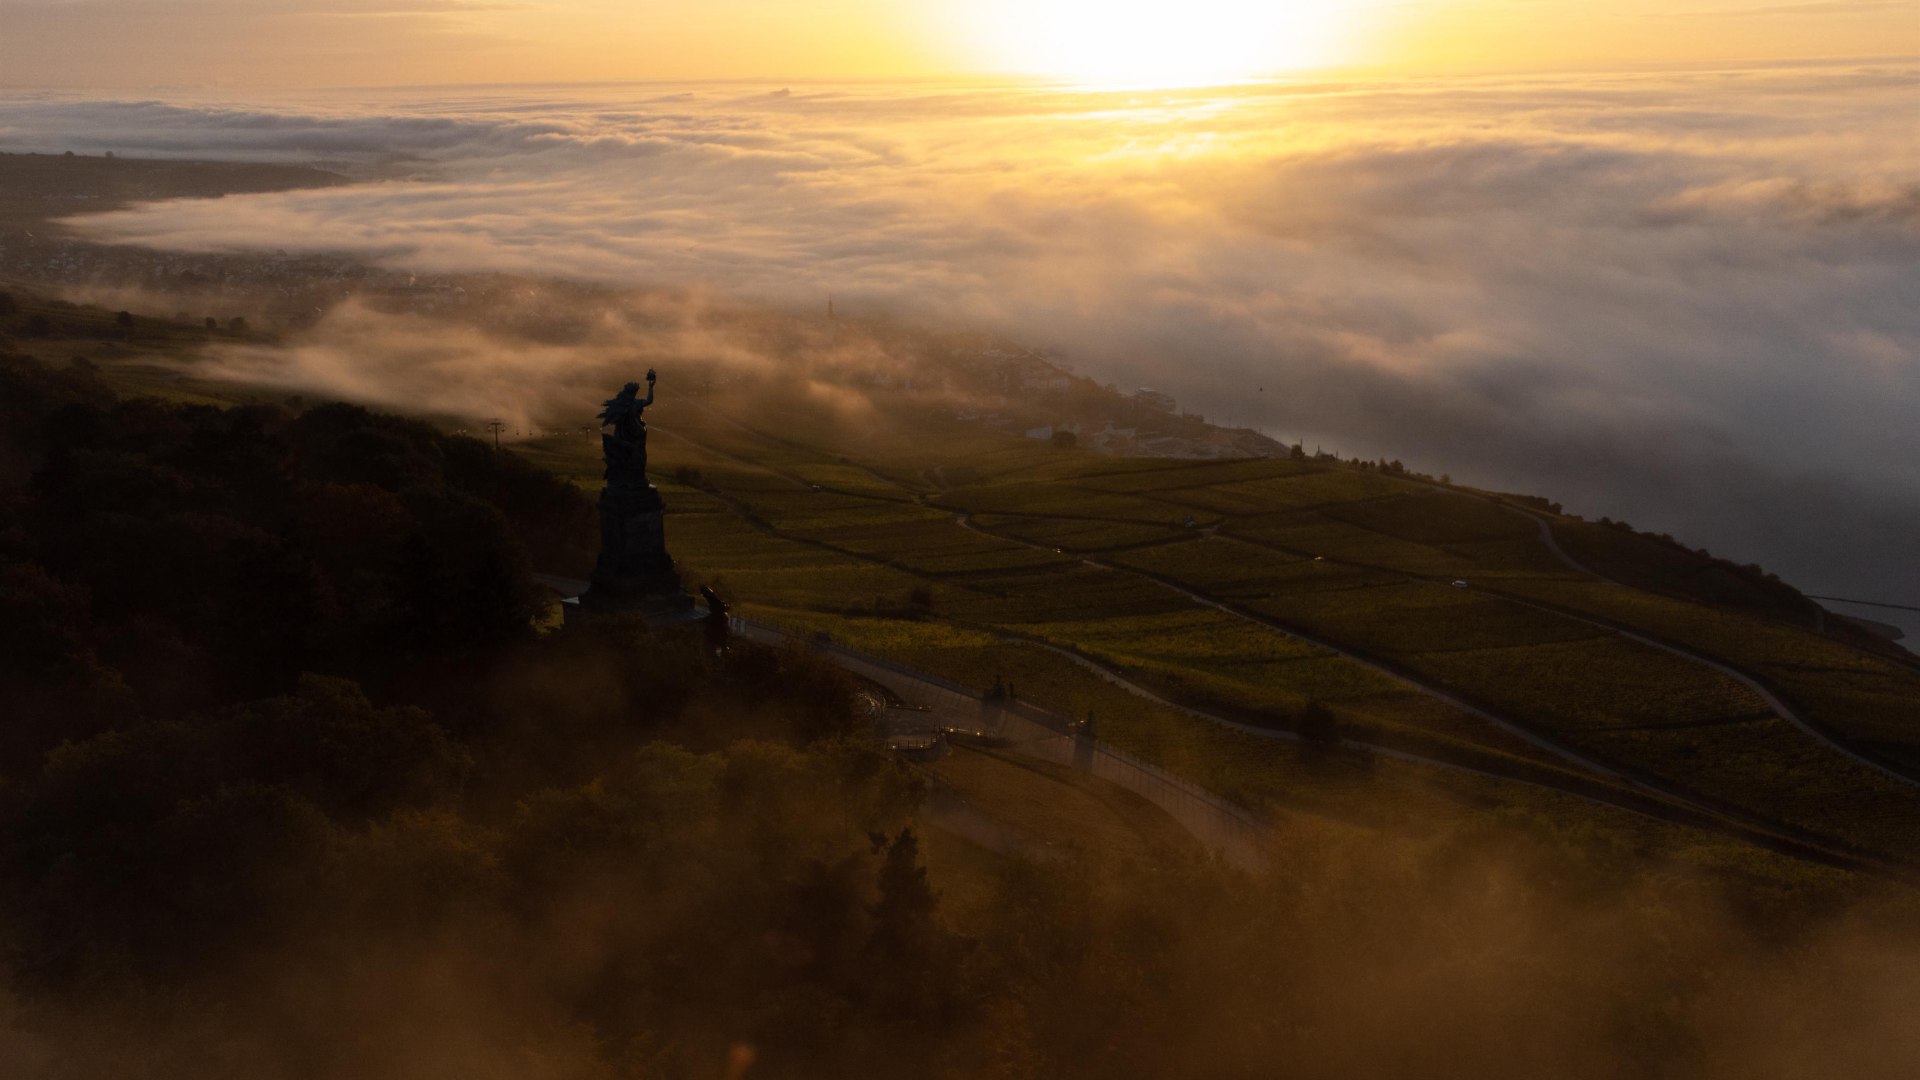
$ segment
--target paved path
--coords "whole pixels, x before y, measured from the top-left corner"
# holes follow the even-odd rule
[[[1185,779],[1083,735],[1074,735],[1072,721],[1030,706],[990,704],[965,687],[825,641],[793,634],[772,626],[737,617],[731,620],[736,633],[749,640],[776,645],[793,644],[807,648],[843,669],[883,688],[901,705],[917,714],[913,719],[921,730],[993,739],[1020,754],[1072,767],[1123,786],[1159,806],[1203,843],[1243,869],[1258,870],[1267,865],[1266,844],[1267,824],[1249,811]],[[535,575],[536,579],[567,599],[585,593],[589,583],[554,575]]]
[[[879,684],[922,713],[929,729],[993,739],[1021,754],[1079,769],[1136,792],[1166,811],[1198,839],[1241,867],[1256,869],[1265,865],[1264,838],[1268,825],[1247,810],[1187,780],[1095,740],[1072,733],[1071,721],[1028,705],[988,703],[964,687],[838,645],[792,635],[768,625],[736,618],[733,625],[744,638],[770,644],[800,643],[848,671]]]

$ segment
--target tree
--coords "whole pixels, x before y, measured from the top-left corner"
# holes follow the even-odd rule
[[[919,863],[917,838],[911,828],[906,828],[887,845],[885,859],[876,879],[879,899],[873,908],[876,939],[906,940],[920,933],[937,905],[937,898],[931,887],[926,869]]]
[[[205,328],[209,331],[217,331],[219,328],[219,321],[215,318],[210,316],[205,318],[204,323]]]
[[[50,320],[46,315],[36,313],[29,318],[24,328],[25,335],[32,337],[50,337],[53,333],[53,326]]]
[[[12,314],[17,311],[17,303],[11,293],[5,292],[0,292],[0,315]]]
[[[919,857],[917,838],[910,827],[886,844],[883,862],[877,876],[878,901],[869,909],[874,925],[866,950],[869,1000],[892,1015],[930,1019],[948,1011],[951,979],[940,971],[946,953],[944,933],[934,918],[938,900]],[[875,843],[885,843],[884,835],[878,835]]]
[[[244,755],[249,779],[293,791],[337,817],[366,820],[405,804],[431,802],[435,797],[458,790],[472,760],[423,709],[399,707],[377,708],[358,685],[350,680],[303,675],[294,693],[241,706],[227,719],[228,729],[221,732],[229,752]]]
[[[228,321],[228,329],[233,332],[238,333],[245,332],[248,328],[247,320],[244,317],[236,316]]]
[[[1066,430],[1056,430],[1051,437],[1051,443],[1055,448],[1070,449],[1077,446],[1077,436],[1074,432]]]
[[[115,318],[116,325],[122,328],[130,329],[135,325],[135,319],[131,312],[123,310],[116,313]]]

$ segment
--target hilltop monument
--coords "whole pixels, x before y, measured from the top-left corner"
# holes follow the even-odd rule
[[[582,607],[599,611],[633,611],[656,616],[680,615],[693,607],[666,547],[664,532],[665,505],[657,489],[647,479],[647,427],[642,414],[655,400],[656,371],[648,370],[646,399],[639,398],[640,384],[631,382],[606,404],[601,419],[606,482],[600,497],[602,547],[588,592],[581,599]]]

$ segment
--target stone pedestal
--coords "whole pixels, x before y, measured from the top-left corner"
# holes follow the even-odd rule
[[[653,403],[653,372],[648,373],[649,393],[644,401],[638,397],[639,383],[629,383],[615,399],[608,401],[600,420],[613,431],[602,435],[606,484],[600,496],[601,552],[588,590],[577,606],[583,613],[637,613],[655,621],[679,621],[692,618],[694,606],[667,550],[664,532],[665,507],[657,489],[647,481],[647,427],[643,418],[644,410]]]
[[[649,484],[636,488],[608,484],[600,498],[602,546],[589,591],[580,599],[583,610],[603,612],[631,611],[651,615],[667,616],[691,611],[695,602],[684,591],[683,583],[666,546],[664,531],[665,506],[656,488]]]

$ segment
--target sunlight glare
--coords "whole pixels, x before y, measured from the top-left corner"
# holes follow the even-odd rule
[[[1262,75],[1332,63],[1340,12],[1340,0],[986,0],[971,6],[984,47],[1010,70],[1105,87],[1164,87],[1227,83]]]

